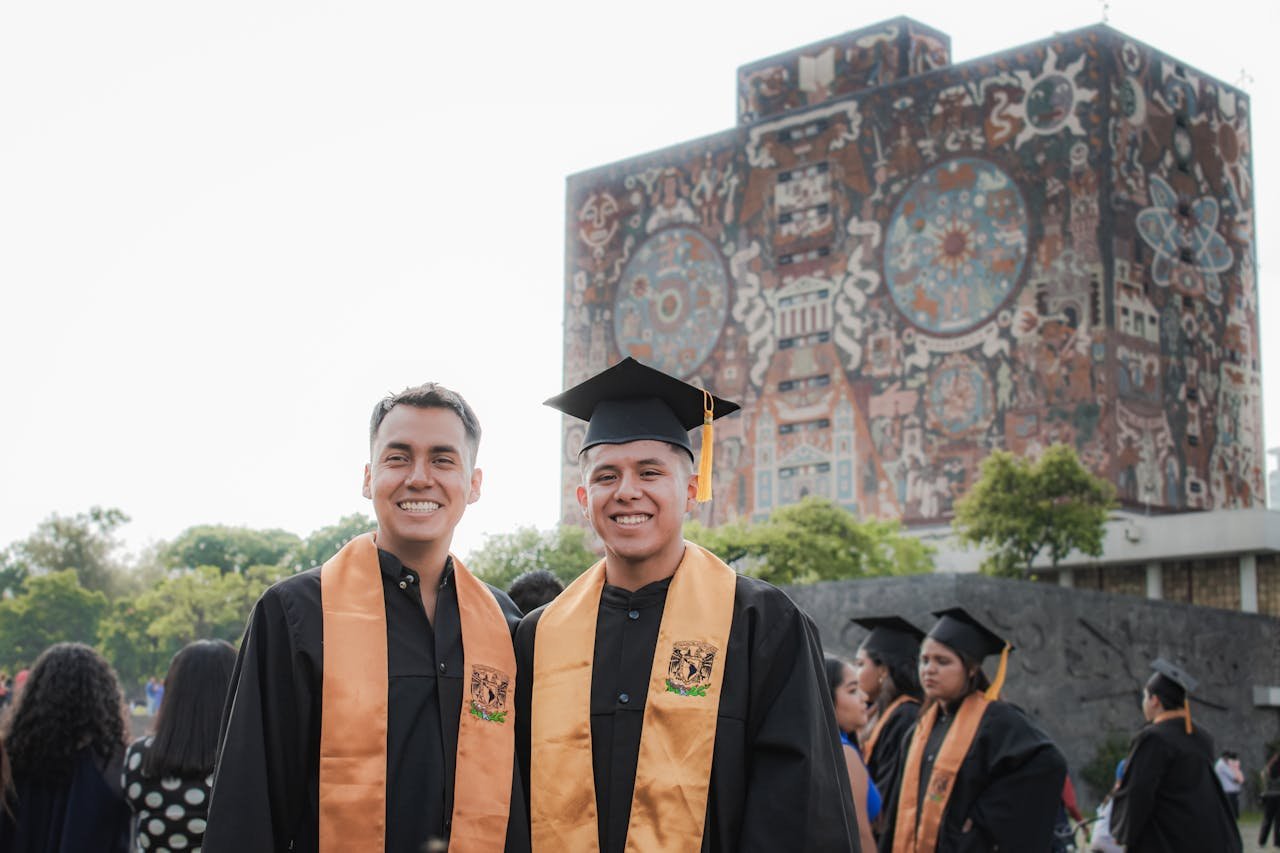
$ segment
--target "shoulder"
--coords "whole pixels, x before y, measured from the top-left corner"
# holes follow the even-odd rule
[[[506,592],[491,584],[483,582],[493,596],[509,626],[513,632],[521,620],[522,612]]]
[[[266,589],[255,606],[255,612],[284,614],[292,621],[304,618],[314,613],[319,614],[321,601],[320,567],[315,567],[282,579]]]
[[[767,618],[779,618],[809,622],[809,618],[784,591],[761,579],[739,574],[736,579],[735,592],[735,612],[759,614]]]

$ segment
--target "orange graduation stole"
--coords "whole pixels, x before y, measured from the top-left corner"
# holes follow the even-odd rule
[[[385,841],[388,689],[386,613],[374,534],[363,534],[351,541],[321,568],[324,651],[319,777],[319,853],[382,853]],[[514,760],[514,653],[506,620],[491,593],[455,558],[453,562],[463,645],[465,680],[471,699],[463,702],[458,734],[450,848],[455,853],[502,850],[505,845]]]
[[[1193,729],[1188,701],[1184,703],[1184,708],[1168,711],[1164,711],[1156,715],[1152,721],[1153,725],[1161,723],[1171,719],[1176,719],[1180,718],[1184,719],[1184,727],[1187,734],[1191,734]]]
[[[674,852],[700,850],[704,830],[717,717],[736,588],[736,573],[707,550],[686,541],[684,556],[668,590],[649,680],[625,850]],[[606,578],[603,560],[578,578],[542,613],[535,641],[531,728],[531,813],[533,850],[537,853],[591,853],[598,850],[598,821],[591,750],[590,697],[598,607]]]
[[[899,696],[885,708],[866,738],[862,748],[867,762],[872,761],[875,747],[883,728],[896,709],[907,702],[918,703],[914,697],[905,694]]]
[[[928,780],[922,807],[918,808],[922,759],[927,742],[938,715],[938,703],[932,704],[920,717],[910,744],[899,792],[899,803],[895,828],[893,853],[934,853],[937,847],[939,832],[956,776],[971,746],[990,701],[982,693],[974,691],[964,699],[944,739]]]

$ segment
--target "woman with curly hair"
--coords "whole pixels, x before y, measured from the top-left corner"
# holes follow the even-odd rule
[[[174,656],[165,679],[166,688],[154,725],[154,733],[136,741],[127,749],[123,781],[128,806],[138,815],[138,850],[158,849],[197,850],[202,846],[218,740],[220,716],[236,660],[236,650],[223,640],[199,640],[185,646]]]
[[[13,776],[12,814],[0,811],[0,849],[10,853],[75,853],[83,851],[123,853],[129,848],[130,816],[119,785],[123,754],[127,738],[127,720],[120,686],[110,665],[92,648],[75,642],[52,645],[38,658],[2,733]]]

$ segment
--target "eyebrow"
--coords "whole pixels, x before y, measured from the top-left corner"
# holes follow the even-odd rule
[[[458,447],[448,444],[443,444],[439,445],[434,445],[428,448],[428,454],[432,455],[436,454],[449,453],[457,455],[461,455],[461,451]],[[383,447],[383,452],[390,450],[397,450],[411,452],[415,449],[412,445],[406,442],[389,442]]]
[[[630,466],[634,467],[655,466],[665,468],[671,467],[670,461],[655,457],[638,460],[633,463],[626,463],[626,465],[622,465],[615,463],[601,463],[592,466],[588,469],[589,473],[594,473],[604,470],[618,470],[623,467]]]

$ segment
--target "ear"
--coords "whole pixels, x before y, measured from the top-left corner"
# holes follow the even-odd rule
[[[589,515],[588,510],[587,491],[585,487],[580,484],[576,489],[576,497],[585,517]]]
[[[481,493],[481,488],[483,477],[482,469],[474,468],[471,473],[470,488],[470,493],[467,500],[468,505],[475,502],[479,499]]]
[[[364,467],[362,491],[363,497],[367,499],[372,499],[371,480],[371,464],[367,463]]]
[[[690,473],[687,485],[686,506],[685,512],[688,513],[694,511],[696,504],[696,497],[698,489],[699,477],[698,473]]]

